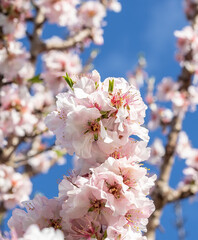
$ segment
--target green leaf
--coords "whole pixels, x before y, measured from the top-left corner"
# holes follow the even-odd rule
[[[35,83],[42,83],[43,82],[41,78],[40,79],[40,74],[37,75],[30,79],[28,79],[28,82],[31,82],[32,84]]]
[[[93,206],[89,208],[88,211],[89,212],[93,212],[95,208]]]
[[[101,114],[103,119],[106,118],[108,118],[109,112],[111,111],[100,111]]]
[[[102,239],[103,240],[107,238],[107,231],[105,231]]]
[[[98,134],[94,134],[94,140],[97,141],[98,139]]]
[[[114,79],[110,80],[109,81],[109,85],[108,92],[111,93],[113,92],[114,86]]]
[[[57,150],[53,150],[57,155],[58,157],[62,157],[66,154],[62,152],[63,151]]]
[[[95,83],[95,87],[96,89],[100,86],[99,85],[96,81]]]
[[[85,131],[84,134],[88,133],[90,130],[89,129]]]
[[[73,90],[74,81],[73,83],[73,81],[69,76],[67,72],[65,77],[64,75],[63,77],[71,89]]]

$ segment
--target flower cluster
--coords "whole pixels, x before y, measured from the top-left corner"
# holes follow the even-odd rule
[[[6,46],[1,46],[1,43],[0,46],[0,70],[1,74],[3,77],[3,82],[7,82],[14,81],[20,84],[25,80],[30,78],[33,77],[34,73],[33,67],[29,61],[30,57],[30,55],[23,47],[21,42],[13,41],[9,41]]]
[[[58,145],[66,148],[69,154],[73,154],[75,152],[78,157],[86,162],[99,163],[103,162],[105,158],[114,153],[115,149],[119,149],[131,143],[130,142],[129,136],[132,135],[136,136],[148,142],[148,130],[141,126],[144,121],[146,107],[143,102],[139,92],[135,87],[131,86],[122,78],[108,78],[101,82],[99,73],[93,70],[92,74],[86,75],[79,78],[77,76],[73,76],[73,78],[66,77],[70,87],[69,91],[66,93],[62,93],[57,96],[57,111],[52,112],[46,119],[46,126],[55,133]]]
[[[40,10],[45,16],[49,21],[51,23],[55,23],[61,26],[65,26],[70,30],[72,34],[74,34],[85,28],[88,28],[92,30],[92,35],[93,41],[97,44],[103,44],[103,35],[102,37],[103,32],[102,28],[104,24],[103,20],[106,15],[107,8],[108,9],[118,12],[121,10],[121,4],[115,0],[107,0],[104,4],[99,1],[95,1],[91,0],[87,1],[71,0],[61,0],[57,1],[51,0],[37,0],[37,5],[40,9]]]
[[[76,54],[71,52],[50,51],[43,56],[44,67],[44,71],[41,75],[41,77],[45,80],[46,84],[48,87],[55,95],[64,90],[66,90],[66,86],[62,76],[67,72],[71,75],[72,74],[78,74],[82,71],[82,67],[79,56]],[[57,38],[53,40],[60,41],[62,41],[61,40]]]
[[[79,74],[84,70],[79,56],[84,46],[88,44],[93,40],[97,43],[103,43],[102,29],[107,10],[110,9],[117,12],[121,10],[121,5],[115,0],[109,0],[104,2],[98,1],[62,0],[52,0],[48,1],[44,0],[2,0],[0,6],[0,84],[0,150],[2,163],[11,168],[13,172],[18,171],[22,173],[27,171],[27,174],[32,176],[39,173],[46,173],[50,167],[57,163],[62,165],[65,161],[64,155],[67,151],[54,147],[54,137],[48,133],[43,120],[45,116],[55,108],[55,96],[58,92],[67,91],[67,87],[62,78],[66,71],[71,75]],[[62,27],[68,34],[67,39],[61,39],[57,37],[43,40],[41,37],[43,32],[46,28],[45,22],[56,24]],[[37,70],[37,58],[43,52],[41,59],[44,64],[42,73],[35,76]],[[76,40],[74,35],[78,35],[86,29],[89,31],[89,35]],[[63,51],[57,48],[57,44],[63,45],[68,41],[73,43]],[[48,139],[48,144],[43,144],[42,139]],[[4,206],[4,199],[0,199],[0,205]],[[53,47],[47,49],[48,44]],[[6,181],[6,174],[3,179]],[[18,204],[20,200],[14,202]]]
[[[1,1],[0,10],[0,27],[2,27],[3,32],[4,36],[10,39],[17,38],[21,38],[25,36],[26,27],[25,20],[29,17],[31,17],[31,4],[29,0],[17,0],[13,1],[7,0],[3,0]]]
[[[72,175],[63,179],[59,185],[59,197],[51,199],[38,195],[31,201],[27,201],[23,203],[27,211],[18,209],[14,210],[13,215],[9,221],[9,227],[14,229],[19,238],[26,236],[28,229],[37,224],[42,232],[51,227],[62,231],[66,239],[93,239],[98,240],[107,239],[111,240],[120,239],[125,239],[143,240],[142,232],[145,232],[149,217],[154,210],[153,202],[147,196],[157,176],[148,177],[147,170],[141,162],[149,158],[150,151],[147,147],[148,132],[143,126],[146,107],[143,102],[139,92],[135,87],[122,78],[108,78],[101,82],[99,73],[94,70],[91,74],[78,76],[70,76],[66,75],[65,79],[69,88],[68,92],[57,94],[57,109],[47,116],[46,121],[47,127],[55,133],[58,145],[66,148],[69,154],[76,153],[76,166]],[[133,140],[138,138],[142,140]]]
[[[191,144],[186,133],[182,131],[181,133],[180,131],[178,142],[176,151],[178,156],[183,159],[186,159],[186,162],[187,168],[183,169],[185,170],[183,171],[185,176],[184,183],[181,184],[182,186],[185,182],[185,184],[197,184],[198,182],[198,149],[192,148]]]
[[[157,89],[156,96],[151,98],[152,100],[148,103],[151,105],[149,105],[151,112],[151,118],[148,124],[149,129],[154,130],[159,126],[161,125],[164,129],[170,124],[174,116],[178,115],[179,114],[182,118],[189,108],[191,111],[195,111],[198,104],[198,100],[197,93],[198,88],[197,83],[193,84],[188,87],[187,92],[180,89],[181,85],[179,82],[175,82],[172,78],[168,77],[166,77],[162,79],[162,81],[158,84]],[[166,107],[162,107],[157,104],[158,100],[160,102],[171,102],[173,110],[170,109]]]
[[[32,185],[29,179],[21,174],[17,172],[14,171],[13,168],[2,164],[0,166],[0,201],[5,209],[11,209],[21,202],[29,199],[29,194],[31,193]]]
[[[160,166],[162,162],[162,157],[164,156],[165,152],[165,151],[162,141],[160,140],[162,139],[156,138],[153,143],[151,147],[151,155],[148,161],[150,161],[148,162],[154,165]]]
[[[188,71],[191,72],[196,72],[196,71],[198,67],[198,53],[197,55],[198,49],[198,38],[197,27],[194,28],[190,26],[188,26],[179,31],[175,31],[175,36],[176,36],[178,40],[177,41],[178,48],[179,50],[176,56],[177,59],[180,63],[182,67],[185,66]]]

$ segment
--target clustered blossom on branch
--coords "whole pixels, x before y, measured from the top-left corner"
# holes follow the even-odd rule
[[[183,172],[185,176],[184,181],[179,184],[181,188],[183,185],[184,184],[198,184],[198,149],[192,148],[191,144],[187,135],[184,131],[182,131],[179,136],[177,148],[177,155],[182,159],[186,159],[186,161],[185,162],[187,167],[183,170]]]
[[[11,209],[22,202],[23,201],[28,199],[32,189],[32,185],[28,177],[26,177],[19,173],[14,171],[12,167],[1,164],[0,167],[0,201],[6,209]]]
[[[31,11],[31,1],[23,0],[13,0],[15,1],[9,0],[1,0],[0,11],[0,27],[2,27],[4,36],[11,40],[14,38],[21,38],[25,36],[26,32],[26,19],[32,16]]]
[[[148,129],[154,130],[161,126],[164,134],[168,133],[169,126],[171,125],[173,120],[175,116],[179,116],[182,119],[188,110],[195,111],[198,104],[198,87],[196,78],[197,70],[197,65],[196,61],[197,55],[198,32],[192,27],[189,26],[180,31],[175,31],[175,35],[178,39],[177,41],[178,51],[176,57],[182,67],[184,68],[192,74],[195,74],[194,81],[188,86],[186,90],[181,88],[183,88],[183,84],[182,80],[176,82],[170,77],[164,77],[161,82],[157,86],[156,92],[154,95],[153,84],[152,79],[148,81],[148,89],[147,102],[149,103],[149,107],[151,111],[151,115],[150,120],[148,124]],[[157,139],[155,140],[151,148],[151,156],[149,160],[151,164],[161,165],[161,160],[164,155],[165,151],[161,141]],[[179,150],[184,153],[184,149],[180,148],[180,144],[181,140],[179,140],[177,149],[181,149]],[[172,109],[166,107],[171,103],[172,105]],[[167,103],[166,105],[162,106],[158,103]],[[188,158],[186,156],[182,158]],[[181,153],[179,156],[181,157]],[[189,157],[189,151],[188,154]]]
[[[142,232],[146,232],[146,227],[149,217],[154,210],[153,202],[147,196],[156,178],[155,174],[149,178],[147,170],[141,162],[148,159],[150,152],[147,146],[148,132],[143,126],[146,107],[143,102],[139,92],[135,87],[122,78],[108,78],[101,82],[99,73],[94,70],[91,74],[69,77],[67,73],[65,79],[69,87],[68,92],[57,94],[57,109],[47,116],[46,121],[47,127],[55,133],[58,145],[66,148],[69,154],[75,153],[77,157],[77,165],[72,175],[63,179],[59,185],[59,196],[51,200],[43,196],[37,195],[33,200],[24,202],[25,210],[15,209],[8,225],[15,233],[18,239],[26,239],[27,232],[34,224],[38,225],[42,233],[47,228],[54,228],[62,231],[66,239],[94,239],[98,240],[107,239],[111,240],[124,239],[144,240],[147,238],[142,236]],[[141,138],[141,140],[136,140],[132,138]]]
[[[44,80],[47,86],[55,95],[64,90],[66,90],[67,87],[62,76],[65,75],[65,71],[66,72],[70,75],[75,74],[79,74],[82,70],[82,65],[79,57],[80,56],[75,53],[70,52],[72,51],[66,52],[55,51],[51,51],[43,55],[44,69],[44,70],[41,76]],[[55,41],[59,41],[61,40],[56,38]]]
[[[67,91],[67,87],[62,77],[66,72],[71,75],[80,74],[84,69],[80,56],[81,52],[92,42],[99,44],[103,44],[103,27],[105,24],[104,20],[108,9],[118,12],[121,10],[121,4],[116,0],[99,1],[61,0],[56,1],[52,0],[2,0],[0,5],[0,158],[4,168],[7,166],[14,172],[31,177],[39,173],[46,173],[50,167],[57,163],[62,165],[65,161],[66,150],[60,149],[54,146],[54,139],[47,129],[43,119],[47,114],[55,109],[55,95],[60,92]],[[51,23],[63,27],[67,37],[61,39],[56,36],[43,40],[43,33]],[[7,208],[5,199],[0,199],[0,211],[5,213]],[[39,69],[40,73],[37,75],[37,64],[40,56],[43,69]],[[21,200],[28,200],[28,193],[21,199],[19,199],[14,203],[18,205]],[[8,194],[11,189],[7,189],[4,193]],[[49,143],[44,145],[44,138]],[[28,192],[31,193],[31,187]]]

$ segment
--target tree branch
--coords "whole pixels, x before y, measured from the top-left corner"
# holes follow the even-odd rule
[[[6,210],[2,204],[1,202],[0,207],[0,226],[2,226],[2,222],[6,213]]]
[[[156,186],[153,191],[151,195],[155,205],[156,209],[152,216],[150,217],[148,227],[147,226],[148,231],[147,234],[148,240],[154,240],[155,238],[155,229],[159,226],[160,220],[161,215],[163,208],[168,201],[167,199],[169,195],[170,191],[169,190],[169,181],[172,168],[172,167],[174,163],[174,156],[178,137],[180,130],[181,132],[182,127],[183,117],[179,114],[173,118],[168,137],[168,140],[165,149],[165,155],[163,156],[162,163],[160,170],[160,174],[158,179],[156,182]],[[180,91],[185,93],[187,94],[188,87],[189,87],[191,83],[191,79],[193,74],[191,73],[184,67],[181,74],[178,78],[178,82],[180,83]]]
[[[23,165],[27,164],[28,159],[35,157],[42,153],[49,151],[53,149],[54,145],[49,147],[48,147],[35,153],[36,154],[28,155],[24,158],[18,159],[15,161],[16,166],[14,167],[19,167]]]
[[[29,36],[29,39],[31,43],[30,51],[31,55],[31,62],[34,63],[36,62],[36,59],[40,52],[41,52],[42,42],[40,38],[42,34],[42,31],[43,25],[46,19],[45,18],[45,17],[41,11],[35,4],[33,0],[31,0],[32,4],[34,7],[36,11],[36,15],[33,21],[34,25],[34,29],[32,35]]]
[[[41,52],[43,52],[53,50],[67,50],[71,48],[73,48],[78,44],[83,43],[83,41],[87,38],[91,38],[92,40],[92,30],[90,28],[86,28],[82,30],[75,35],[70,37],[64,41],[63,42],[51,43],[50,42],[46,43],[42,43],[42,45],[40,51]]]
[[[187,184],[185,185],[180,188],[176,190],[172,189],[170,189],[170,192],[167,197],[167,203],[169,203],[176,202],[176,201],[184,199],[194,195],[198,192],[198,185],[194,184]]]

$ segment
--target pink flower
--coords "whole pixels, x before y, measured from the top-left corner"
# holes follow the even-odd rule
[[[37,195],[33,200],[29,201],[23,202],[23,204],[26,208],[27,212],[23,210],[19,209],[14,209],[12,217],[8,220],[8,225],[10,228],[14,228],[18,236],[21,237],[26,231],[26,230],[29,226],[33,224],[37,224],[38,225],[40,229],[42,229],[46,227],[52,227],[55,229],[62,229],[60,213],[61,206],[61,202],[59,200],[53,199],[47,199],[47,198],[43,196]]]
[[[21,38],[25,36],[26,25],[25,24],[25,18],[29,16],[31,16],[31,6],[30,1],[22,0],[9,1],[7,0],[2,0],[1,3],[0,23],[1,28],[2,26],[3,32],[8,38],[9,39],[17,38]]]
[[[13,168],[2,164],[0,166],[0,200],[6,209],[11,209],[13,208],[22,201],[30,199],[29,198],[29,196],[32,190],[32,185],[29,179],[21,174],[17,172],[15,172]]]
[[[31,225],[26,231],[22,238],[17,239],[20,240],[36,240],[34,239],[41,240],[47,239],[50,240],[64,240],[64,236],[63,232],[59,230],[55,230],[55,229],[51,227],[49,228],[45,228],[41,230],[39,228],[37,225]]]
[[[68,113],[68,117],[65,128],[66,128],[65,142],[65,146],[68,151],[69,154],[73,154],[75,151],[78,156],[79,156],[83,158],[90,158],[91,156],[91,152],[92,144],[96,141],[103,139],[104,143],[108,143],[113,141],[112,139],[108,137],[107,133],[100,119],[101,115],[98,109],[94,108],[87,108],[83,107],[81,108],[79,107],[73,112],[69,114]],[[69,139],[73,140],[70,143]]]
[[[77,0],[60,0],[56,1],[50,0],[38,0],[37,3],[38,6],[47,18],[51,23],[55,23],[61,26],[70,26],[76,23],[77,19],[76,13],[77,13],[76,9],[76,5],[80,2]]]
[[[134,209],[132,208],[127,212],[125,216],[128,221],[127,225],[130,225],[135,232],[140,232],[142,231],[147,232],[146,226],[148,223],[148,219],[153,212],[154,212],[155,208],[153,202],[146,198],[147,199],[142,199],[142,201],[140,200],[142,203],[141,207],[139,208],[134,207]]]
[[[22,42],[10,41],[8,43],[7,49],[4,47],[0,49],[0,71],[3,76],[8,80],[6,81],[11,81],[14,79],[22,79],[20,80],[28,79],[32,77],[33,77],[34,72],[32,64],[29,61],[30,56],[28,52],[23,48],[22,47]]]
[[[148,161],[152,164],[155,165],[159,165],[157,166],[161,165],[161,160],[165,153],[165,151],[162,141],[160,139],[156,138],[153,143],[151,147],[151,155]]]
[[[39,121],[33,113],[34,107],[33,103],[32,98],[27,87],[23,85],[21,86],[18,85],[13,83],[3,87],[0,95],[3,103],[1,107],[1,119],[0,126],[5,136],[8,136],[9,134],[13,134],[13,132],[18,136],[24,136],[26,132],[27,133],[31,133],[33,130],[34,125]],[[7,97],[9,94],[9,98]]]
[[[187,135],[184,131],[181,131],[179,134],[177,146],[176,151],[177,153],[180,158],[184,158],[184,159],[189,157],[192,153],[192,149],[189,139]]]
[[[187,159],[186,164],[191,167],[198,171],[198,149],[193,149],[189,152],[191,153],[189,154]]]
[[[98,28],[102,26],[101,25],[103,19],[106,15],[106,12],[104,7],[100,2],[94,1],[88,1],[84,3],[83,3],[78,10],[79,24],[83,25],[81,26],[94,27]]]
[[[158,86],[157,96],[160,101],[171,101],[171,100],[173,96],[175,91],[178,90],[178,86],[179,87],[177,83],[172,80],[174,79],[167,77],[165,79],[164,77]]]
[[[121,6],[120,2],[119,2],[116,0],[108,0],[107,3],[108,8],[113,11],[118,12],[122,11],[121,10]]]
[[[198,42],[197,29],[193,29],[191,26],[187,26],[180,31],[175,31],[175,35],[178,39],[178,46],[179,50],[176,56],[177,60],[179,61],[181,66],[185,66],[188,70],[190,72],[195,72],[197,68],[198,60],[198,56],[197,52],[198,46]]]
[[[81,72],[82,68],[79,56],[76,54],[70,51],[71,52],[49,51],[51,52],[44,54],[43,59],[45,67],[45,71],[41,75],[44,79],[49,89],[53,91],[54,94],[58,94],[56,93],[61,92],[67,88],[65,81],[63,78],[66,72],[70,75],[73,75],[78,74]]]

